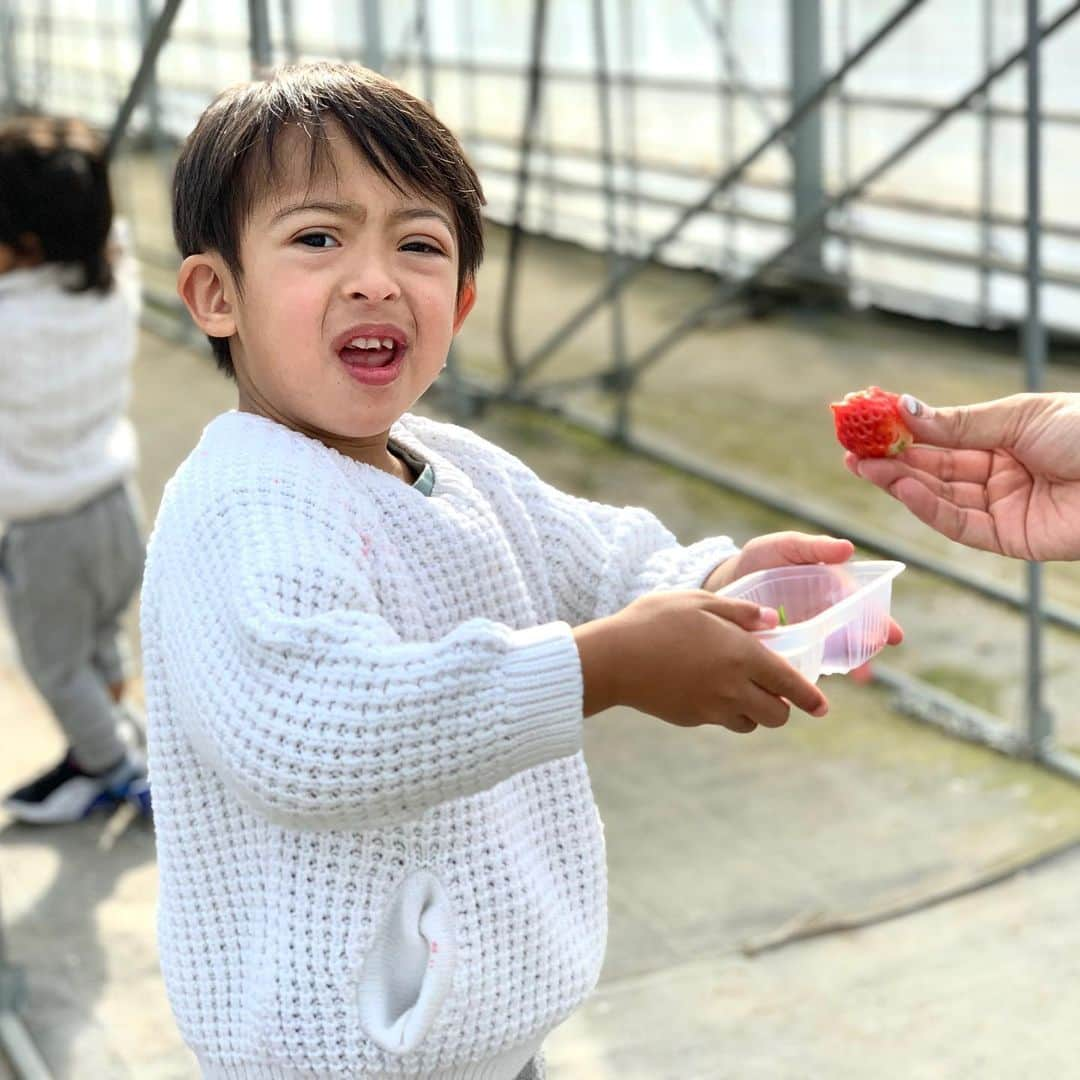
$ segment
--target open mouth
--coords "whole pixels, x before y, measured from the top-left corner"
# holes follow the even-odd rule
[[[389,368],[398,358],[403,348],[393,338],[387,337],[357,337],[346,343],[339,353],[342,360],[348,365],[366,369]]]

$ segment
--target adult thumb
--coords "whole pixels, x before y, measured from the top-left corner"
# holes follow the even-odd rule
[[[1009,398],[963,406],[934,408],[908,394],[902,394],[900,400],[901,412],[917,443],[955,449],[995,449],[1007,444],[1013,426],[1011,422],[1016,412],[1016,402]]]

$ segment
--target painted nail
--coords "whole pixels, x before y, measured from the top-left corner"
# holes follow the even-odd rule
[[[901,407],[913,416],[928,419],[933,416],[933,409],[909,394],[902,394],[900,400]]]

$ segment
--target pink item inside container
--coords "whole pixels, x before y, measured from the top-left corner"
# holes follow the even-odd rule
[[[822,675],[845,673],[862,665],[885,646],[889,630],[892,582],[906,567],[898,561],[860,561],[837,565],[821,564],[768,569],[745,576],[720,591],[718,595],[747,600],[782,611],[788,624],[756,634],[768,647],[784,657],[812,683]]]

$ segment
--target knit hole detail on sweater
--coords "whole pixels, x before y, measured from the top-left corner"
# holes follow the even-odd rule
[[[404,1054],[416,1048],[431,1029],[450,988],[457,957],[452,908],[440,881],[429,871],[419,870],[404,879],[384,912],[382,923],[367,953],[360,974],[358,1001],[360,1019],[371,1039],[389,1053]]]

